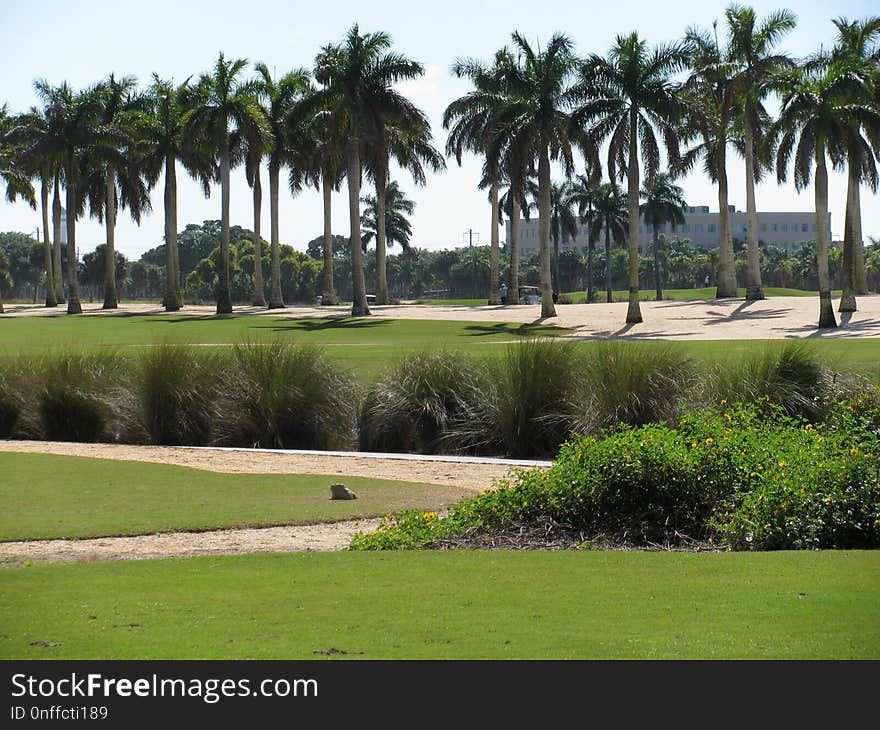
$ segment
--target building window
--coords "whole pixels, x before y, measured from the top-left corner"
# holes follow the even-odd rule
[[[703,231],[703,224],[695,224],[694,227],[695,233],[702,233]]]
[[[778,224],[774,223],[772,225],[771,223],[771,228],[772,232],[777,232],[778,230]]]
[[[765,223],[761,223],[760,226],[760,230],[762,233],[767,231],[767,224]]]
[[[689,224],[685,224],[683,227],[683,232],[686,233],[686,234],[691,232],[691,227]]]
[[[804,232],[808,232],[809,228],[809,226],[807,223],[803,223],[801,226],[801,231]]]
[[[788,225],[787,223],[783,223],[782,226],[782,232],[788,232]]]
[[[707,224],[708,232],[711,233],[715,233],[716,231],[716,224],[712,223],[708,223],[710,224]]]

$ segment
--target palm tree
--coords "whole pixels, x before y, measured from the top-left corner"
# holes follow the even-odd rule
[[[480,186],[489,189],[488,197],[491,210],[490,223],[490,281],[489,304],[500,305],[499,290],[500,252],[499,237],[499,227],[504,221],[499,205],[499,190],[504,173],[497,164],[493,165],[487,155],[496,115],[501,106],[501,97],[498,91],[504,66],[511,62],[511,56],[506,48],[495,53],[493,65],[487,66],[475,59],[459,59],[452,65],[452,74],[459,78],[469,78],[474,86],[474,90],[452,102],[444,112],[443,127],[449,130],[446,147],[446,155],[454,155],[460,166],[465,149],[484,156],[483,174]]]
[[[862,130],[853,127],[848,133],[847,156],[848,182],[844,242],[844,279],[839,311],[855,311],[855,294],[867,294],[867,284],[865,274],[865,253],[862,241],[860,189],[862,183],[867,183],[875,193],[879,184],[873,151],[862,143]],[[872,86],[875,106],[880,104],[880,17],[851,21],[841,18],[832,21],[837,29],[837,42],[829,55],[818,59],[823,64],[844,64],[860,75],[867,86]],[[873,142],[875,150],[880,148],[880,129],[863,130]]]
[[[132,123],[137,142],[136,147],[139,163],[151,189],[164,172],[165,289],[163,304],[167,312],[178,311],[182,305],[179,258],[177,242],[177,187],[176,166],[179,161],[188,173],[199,180],[206,198],[210,195],[210,184],[219,177],[211,155],[185,145],[184,134],[190,111],[196,104],[197,93],[188,80],[176,86],[170,81],[164,81],[154,74],[146,108],[135,114]]]
[[[681,128],[682,139],[690,143],[696,141],[696,145],[683,154],[675,172],[681,174],[688,172],[698,159],[702,159],[704,172],[718,188],[719,222],[718,226],[719,238],[716,298],[732,298],[737,296],[736,274],[728,202],[727,146],[735,137],[732,126],[734,109],[729,94],[733,65],[726,60],[727,54],[719,45],[716,35],[690,27],[685,38],[691,58],[690,63],[693,70],[681,91],[686,113]],[[718,23],[713,23],[714,31]]]
[[[589,231],[590,245],[594,245],[603,231],[605,235],[604,249],[605,255],[605,274],[607,303],[613,303],[611,256],[611,239],[618,243],[626,241],[629,216],[629,210],[627,198],[617,187],[614,183],[603,183],[596,188],[593,202],[595,214]]]
[[[340,189],[344,175],[344,145],[334,119],[327,110],[319,110],[313,117],[305,132],[310,140],[309,148],[312,153],[308,160],[306,177],[314,187],[321,190],[323,205],[323,259],[321,304],[325,306],[336,304],[333,274],[332,218],[331,214],[332,192]],[[291,170],[292,175],[296,172],[296,179],[291,180],[292,185],[301,184],[299,171]]]
[[[105,163],[117,155],[118,146],[127,140],[115,128],[102,122],[103,102],[101,88],[96,86],[76,93],[66,82],[57,87],[51,87],[45,80],[38,80],[34,85],[44,105],[45,113],[53,132],[50,136],[36,135],[25,140],[23,155],[26,159],[59,159],[59,171],[65,182],[66,194],[68,263],[68,314],[82,313],[78,289],[76,243],[76,218],[82,211],[83,198],[80,189],[85,179],[83,164]]]
[[[606,59],[594,54],[588,57],[581,71],[581,88],[586,101],[578,111],[577,119],[593,122],[592,132],[598,140],[610,139],[608,158],[609,177],[613,181],[626,177],[628,185],[628,273],[629,301],[626,323],[637,323],[642,321],[639,303],[639,247],[638,243],[640,179],[639,166],[639,148],[648,184],[659,170],[660,160],[657,132],[661,134],[670,167],[677,165],[679,153],[676,125],[681,112],[681,105],[669,76],[686,67],[688,60],[687,50],[684,44],[659,45],[649,50],[645,41],[634,32],[627,36],[618,36]]]
[[[684,213],[686,205],[681,187],[673,183],[671,176],[666,173],[658,173],[648,185],[641,191],[641,195],[645,202],[640,205],[640,212],[645,224],[652,226],[656,289],[656,301],[662,301],[662,286],[659,247],[659,227],[669,223],[674,229],[676,225],[683,225],[685,221]]]
[[[837,327],[831,300],[828,255],[830,240],[828,209],[828,187],[827,156],[839,165],[846,158],[852,129],[877,127],[880,122],[880,112],[871,102],[869,89],[858,72],[843,64],[831,66],[828,70],[795,69],[789,72],[777,82],[784,98],[779,118],[771,130],[772,137],[779,137],[776,161],[779,182],[786,180],[788,164],[793,161],[795,187],[800,190],[810,183],[813,165],[815,169],[816,249],[820,304],[819,328]]]
[[[116,279],[115,226],[119,207],[127,208],[133,220],[139,224],[142,213],[151,209],[148,189],[137,163],[132,124],[134,115],[146,108],[147,99],[136,93],[136,80],[132,77],[117,78],[112,73],[108,79],[97,86],[102,104],[100,123],[119,136],[120,141],[116,148],[98,150],[96,154],[85,155],[82,161],[84,178],[80,193],[83,198],[88,198],[92,216],[105,223],[106,237],[106,249],[104,259],[104,296],[103,309],[116,309],[118,305]]]
[[[590,234],[595,216],[595,205],[597,194],[597,185],[585,175],[578,175],[571,184],[569,188],[569,201],[570,205],[577,208],[580,223],[585,226],[588,234],[587,277],[587,303],[592,303],[594,298],[593,281],[593,262],[595,247],[595,241]]]
[[[507,215],[510,226],[508,245],[510,260],[510,275],[511,281],[506,299],[508,304],[514,305],[519,304],[519,286],[520,250],[519,241],[521,217],[528,221],[532,210],[535,206],[533,201],[537,199],[537,187],[529,175],[529,170],[524,167],[522,161],[515,148],[511,148],[507,152],[503,161],[499,164],[504,171],[499,187],[505,182],[508,186],[506,192],[499,196],[497,208],[497,225],[503,225],[503,216]]]
[[[522,159],[522,169],[530,169],[537,163],[539,198],[539,223],[542,318],[557,316],[552,295],[550,241],[551,196],[551,161],[559,161],[567,178],[574,173],[573,148],[579,149],[591,166],[598,167],[598,151],[593,137],[574,121],[571,111],[582,98],[581,91],[571,85],[570,80],[576,71],[578,62],[574,54],[572,41],[564,35],[554,33],[545,49],[534,49],[522,35],[515,32],[512,36],[513,48],[518,54],[518,62],[504,65],[500,87],[502,102],[491,137],[489,151],[493,164],[502,157],[505,150],[514,150]]]
[[[386,195],[384,209],[384,230],[388,246],[398,242],[405,252],[409,252],[412,229],[407,217],[414,213],[415,202],[407,198],[396,182],[392,180],[386,187]],[[361,216],[361,225],[364,232],[362,238],[364,250],[371,240],[378,237],[380,209],[377,197],[373,196],[366,196],[361,199],[366,207]]]
[[[360,217],[360,190],[362,175],[362,146],[372,147],[379,142],[376,132],[382,128],[383,112],[401,97],[391,88],[399,82],[420,77],[423,72],[422,66],[398,53],[389,52],[391,37],[383,32],[361,34],[355,23],[341,43],[328,45],[321,50],[316,60],[315,77],[322,87],[315,95],[313,108],[329,110],[345,139],[349,196],[350,242],[352,258],[353,295],[352,316],[370,315],[366,301],[361,244]]]
[[[280,275],[279,192],[281,167],[291,164],[298,173],[300,162],[296,155],[301,153],[304,135],[300,109],[303,98],[310,93],[310,72],[302,67],[289,72],[277,79],[273,79],[268,67],[263,63],[257,63],[256,68],[258,75],[257,89],[263,101],[269,134],[265,136],[264,150],[268,159],[270,191],[270,289],[269,308],[279,308],[284,306],[281,289]],[[295,173],[291,179],[291,193],[299,189],[298,177]],[[252,125],[252,133],[266,133],[259,125]]]
[[[221,243],[217,265],[219,282],[216,314],[231,314],[229,245],[230,241],[230,171],[235,150],[244,138],[255,137],[257,128],[268,130],[256,96],[258,90],[256,83],[240,81],[238,77],[247,65],[246,59],[227,60],[221,52],[212,74],[202,74],[198,83],[198,103],[189,113],[185,130],[185,150],[195,150],[219,158],[221,193]]]
[[[551,183],[551,192],[550,236],[553,242],[553,274],[554,290],[561,293],[559,270],[559,244],[561,238],[563,245],[570,239],[574,240],[577,235],[577,218],[572,209],[572,202],[570,196],[570,187],[568,183]]]
[[[763,141],[762,129],[766,115],[763,103],[771,88],[774,77],[781,71],[794,65],[788,56],[774,51],[777,43],[796,26],[796,15],[786,10],[774,12],[759,24],[753,8],[732,4],[725,11],[728,36],[728,59],[735,66],[728,92],[732,101],[736,106],[743,132],[743,152],[746,170],[747,248],[747,265],[746,300],[756,300],[765,298],[761,281],[757,215],[755,199],[755,182],[761,178],[762,170],[758,156]]]
[[[375,185],[377,210],[376,248],[377,256],[377,281],[376,304],[388,304],[388,290],[387,281],[385,216],[381,214],[386,204],[389,162],[392,157],[399,166],[409,171],[417,185],[424,185],[426,181],[424,165],[428,164],[435,173],[445,169],[445,163],[441,154],[432,146],[430,126],[424,114],[408,101],[395,92],[395,96],[386,100],[376,143],[365,147],[364,158],[367,170]]]
[[[20,158],[20,151],[16,152],[14,140],[17,138],[32,139],[38,136],[50,134],[48,120],[38,108],[34,107],[28,113],[16,118],[8,117],[5,104],[0,110],[0,143],[4,145],[4,149],[0,154],[0,174],[7,182],[7,199],[12,201],[21,195],[29,203],[28,195],[33,195],[33,188],[21,187],[21,179],[26,170],[40,180],[40,205],[42,220],[44,255],[43,267],[46,272],[46,307],[54,307],[58,304],[56,279],[52,255],[52,244],[49,231],[49,191],[57,166],[57,160],[47,157],[24,160]],[[3,143],[4,136],[9,140]]]

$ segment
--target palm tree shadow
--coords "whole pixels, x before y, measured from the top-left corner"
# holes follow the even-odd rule
[[[518,324],[500,323],[482,325],[474,324],[463,327],[469,336],[478,337],[501,334],[518,337],[541,336],[549,336],[565,334],[573,331],[559,326],[540,324],[541,319],[534,322]]]
[[[289,320],[282,324],[275,322],[255,325],[255,327],[270,329],[275,332],[313,332],[369,329],[390,324],[395,320],[387,319],[361,318],[352,318],[344,315],[337,317],[307,318],[296,320]]]

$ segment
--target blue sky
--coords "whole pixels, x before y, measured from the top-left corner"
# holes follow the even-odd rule
[[[134,75],[146,84],[153,73],[180,81],[210,68],[219,53],[264,62],[279,73],[300,66],[311,67],[319,46],[339,40],[354,21],[365,31],[384,30],[392,36],[395,48],[425,64],[426,76],[403,90],[430,116],[438,148],[446,141],[440,122],[445,105],[468,90],[467,84],[449,76],[449,66],[458,56],[489,58],[517,29],[534,42],[544,42],[557,30],[572,36],[579,54],[606,53],[616,35],[636,30],[652,43],[678,39],[689,25],[707,27],[722,15],[727,2],[680,3],[621,0],[607,6],[596,3],[450,0],[421,7],[411,2],[341,2],[239,1],[189,2],[158,0],[138,5],[100,0],[84,2],[0,0],[0,27],[4,27],[4,42],[0,47],[0,67],[7,69],[0,87],[0,102],[19,112],[35,103],[32,80],[44,76],[51,84],[65,80],[80,88],[113,73]],[[481,240],[489,241],[490,220],[485,194],[476,189],[481,163],[471,156],[459,168],[452,159],[446,173],[429,177],[427,187],[419,189],[404,175],[397,176],[403,189],[417,202],[413,226],[413,244],[434,249],[460,245],[467,227],[479,231]],[[783,43],[784,50],[801,57],[833,41],[832,17],[861,17],[878,12],[875,4],[861,1],[793,2],[751,2],[761,16],[784,6],[798,14],[798,27]],[[282,193],[280,228],[282,241],[301,249],[322,231],[321,197],[315,190],[305,190],[296,199]],[[118,224],[117,247],[131,258],[163,241],[161,182],[153,197],[154,211],[138,227],[123,213]],[[196,185],[179,172],[179,224],[219,218],[219,189],[207,200]],[[797,195],[791,183],[779,187],[773,178],[757,188],[758,210],[812,210],[812,188]],[[0,202],[0,230],[34,231],[40,216],[23,204],[10,205]],[[233,171],[232,222],[251,228],[251,198],[242,171]],[[699,172],[681,181],[688,203],[717,209],[717,192]],[[845,178],[834,173],[830,189],[833,237],[842,238]],[[880,206],[876,195],[862,189],[864,235],[880,236]],[[104,241],[103,226],[86,218],[77,225],[80,254]],[[745,208],[743,163],[734,156],[730,168],[730,203]],[[333,199],[333,232],[348,236],[347,199],[341,193]],[[263,235],[268,231],[268,200],[263,211]]]

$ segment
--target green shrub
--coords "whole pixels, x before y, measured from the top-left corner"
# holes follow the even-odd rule
[[[236,345],[219,378],[221,390],[221,410],[216,439],[217,444],[248,447],[326,449],[350,448],[354,438],[355,388],[353,379],[325,356],[320,349],[277,342],[267,344],[249,343]]]
[[[604,438],[583,435],[565,443],[551,469],[526,471],[492,490],[454,505],[447,518],[427,520],[413,512],[389,518],[376,533],[356,536],[352,549],[387,549],[415,547],[475,529],[493,530],[546,517],[596,535],[610,535],[635,543],[674,541],[682,537],[721,541],[735,549],[880,548],[880,432],[875,427],[880,418],[875,395],[861,403],[861,411],[850,402],[837,406],[826,424],[815,424],[787,416],[781,406],[766,408],[732,406],[684,414],[678,427],[656,424],[634,428],[626,427]]]
[[[25,377],[18,362],[9,360],[0,362],[0,439],[9,439],[18,434],[25,408],[27,387]]]
[[[438,350],[416,353],[405,357],[368,389],[361,406],[358,420],[360,449],[367,451],[386,451],[436,453],[451,449],[448,431],[450,424],[463,418],[474,406],[485,390],[484,374],[472,360],[455,351]]]
[[[724,362],[713,369],[707,382],[707,401],[716,404],[721,401],[750,403],[760,401],[780,406],[785,413],[814,420],[820,417],[834,400],[838,379],[828,368],[823,365],[815,351],[807,343],[787,343],[781,346],[770,346],[735,363]]]
[[[44,437],[50,440],[84,442],[109,441],[139,441],[135,417],[136,408],[132,392],[125,376],[127,362],[115,352],[85,353],[71,351],[46,355],[38,367],[37,380],[37,404],[39,420]]]
[[[553,455],[570,432],[577,407],[576,400],[578,372],[576,354],[571,343],[528,339],[508,346],[504,357],[486,363],[485,387],[483,393],[475,399],[469,411],[450,425],[449,441],[460,449],[523,458]]]
[[[163,344],[149,349],[140,356],[137,365],[137,388],[142,422],[153,444],[203,446],[210,442],[213,428],[219,417],[217,376],[219,360],[217,355],[189,345]]]
[[[599,342],[589,349],[580,366],[583,390],[581,409],[577,421],[577,430],[586,433],[594,433],[604,429],[614,429],[624,425],[640,425],[659,421],[674,422],[686,395],[690,392],[694,382],[694,374],[689,357],[668,345],[647,345],[643,343]]]

